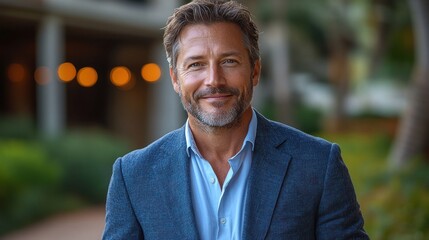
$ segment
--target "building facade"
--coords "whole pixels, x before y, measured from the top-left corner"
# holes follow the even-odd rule
[[[73,127],[93,127],[105,129],[130,141],[132,145],[141,146],[183,124],[184,114],[178,98],[171,87],[167,64],[162,44],[162,28],[173,9],[184,2],[167,0],[0,0],[0,115],[25,116],[33,119],[41,133],[48,137],[54,137]]]

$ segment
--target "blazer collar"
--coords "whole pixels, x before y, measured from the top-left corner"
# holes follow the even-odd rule
[[[247,189],[243,230],[243,239],[264,239],[269,227],[277,200],[291,157],[291,156],[278,148],[286,141],[286,134],[283,128],[279,127],[268,120],[258,113],[258,123],[255,147],[253,155],[252,165],[249,176]]]
[[[185,150],[186,148],[185,134],[184,127],[181,127],[165,146],[169,148],[164,151],[167,155],[161,156],[161,160],[164,156],[167,159],[175,159],[162,170],[168,174],[159,174],[165,177],[159,181],[168,181],[163,184],[165,188],[159,190],[165,195],[164,198],[169,200],[166,207],[169,209],[168,214],[169,212],[168,218],[173,219],[177,225],[175,235],[180,237],[182,239],[198,239],[198,233],[195,216],[193,212],[191,192],[190,175],[189,176],[190,168],[190,162]]]
[[[245,214],[243,226],[243,239],[264,239],[269,227],[271,219],[275,206],[291,157],[288,153],[282,152],[279,148],[286,140],[284,128],[279,128],[256,111],[257,119],[258,123],[252,163],[247,188],[245,208]],[[166,159],[177,159],[164,170],[170,172],[168,179],[169,183],[164,185],[167,189],[163,190],[166,198],[175,201],[169,203],[170,217],[175,219],[177,223],[184,227],[178,227],[176,231],[183,231],[180,235],[186,238],[193,237],[198,238],[198,231],[196,227],[196,219],[193,212],[190,182],[190,162],[186,152],[185,127],[183,127],[176,132],[175,136],[166,146],[170,146]]]

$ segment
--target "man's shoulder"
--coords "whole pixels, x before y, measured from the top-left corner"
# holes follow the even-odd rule
[[[332,156],[338,156],[340,153],[339,147],[335,144],[323,138],[306,133],[298,129],[282,123],[266,119],[262,121],[261,128],[257,131],[261,131],[259,141],[260,148],[269,148],[273,149],[273,147],[277,150],[292,157],[296,165],[294,166],[301,166],[305,169],[310,170],[309,168],[305,168],[311,165],[315,169],[320,169],[319,167],[325,167]]]
[[[287,144],[309,145],[331,146],[332,143],[320,137],[306,133],[301,130],[289,125],[269,119],[265,118],[264,116],[260,115],[261,116],[258,120],[258,131],[262,132],[265,138],[277,138],[279,142],[289,142]]]
[[[136,164],[151,164],[159,159],[164,158],[172,153],[177,151],[185,142],[184,130],[183,127],[170,132],[143,148],[134,150],[121,157],[123,164],[127,165],[131,165],[131,167],[135,167]]]

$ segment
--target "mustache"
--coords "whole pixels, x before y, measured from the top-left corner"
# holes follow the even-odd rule
[[[198,100],[199,99],[206,96],[216,94],[228,94],[238,96],[239,94],[239,90],[235,88],[229,87],[210,87],[197,91],[194,95],[194,99]]]

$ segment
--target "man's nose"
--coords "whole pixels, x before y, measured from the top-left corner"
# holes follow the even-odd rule
[[[222,69],[219,65],[215,64],[210,64],[210,67],[209,65],[206,81],[206,85],[210,86],[214,86],[214,87],[218,86],[223,85],[226,83]]]

